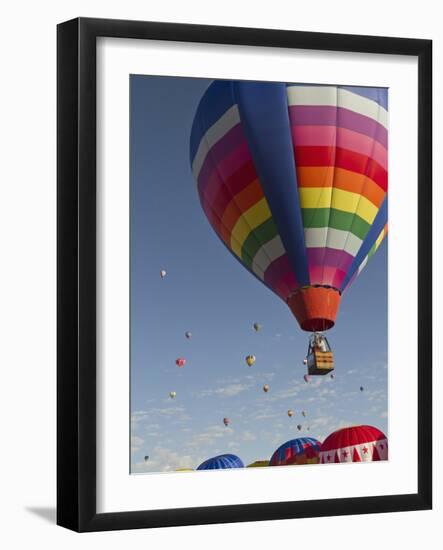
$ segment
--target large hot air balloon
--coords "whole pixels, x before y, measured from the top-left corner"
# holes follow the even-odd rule
[[[252,366],[255,362],[256,361],[256,357],[253,355],[250,355],[246,356],[245,360],[248,365],[248,366]]]
[[[238,456],[231,454],[224,454],[208,459],[198,466],[197,470],[223,469],[236,468],[243,468],[244,466],[243,462]]]
[[[339,429],[328,436],[323,443],[320,450],[320,463],[327,463],[373,461],[388,460],[388,441],[385,435],[378,429],[374,427],[366,425],[355,426]]]
[[[387,89],[381,88],[220,80],[211,84],[201,99],[194,118],[190,142],[191,163],[202,207],[212,227],[230,252],[252,273],[287,304],[303,330],[313,332],[325,331],[334,326],[342,295],[380,245],[387,233],[387,146],[388,134]],[[334,367],[329,360],[327,366],[310,365],[310,374],[325,374]]]
[[[183,358],[177,358],[176,361],[176,365],[181,368],[185,366],[186,362],[187,361]]]
[[[272,456],[269,463],[270,466],[278,466],[294,464],[315,464],[319,462],[320,442],[314,438],[308,437],[302,437],[285,442],[275,451]]]

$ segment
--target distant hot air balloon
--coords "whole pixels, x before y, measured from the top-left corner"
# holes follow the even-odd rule
[[[183,358],[177,358],[176,361],[176,365],[179,367],[184,367],[185,363],[186,365],[186,360]]]
[[[187,339],[191,339],[192,335],[192,333],[188,331],[186,333],[185,331],[185,336]]]
[[[297,426],[298,431],[301,431],[302,427],[301,423],[300,425],[299,423]]]
[[[305,382],[308,383],[309,383],[310,379],[309,375],[307,374],[305,374],[304,377],[303,376]]]
[[[225,417],[224,419],[223,417],[223,422],[226,427],[228,426],[230,422],[229,418]]]
[[[258,323],[254,323],[253,326],[254,330],[257,332],[261,330],[262,326]]]
[[[286,442],[275,451],[272,456],[269,463],[270,466],[279,466],[295,464],[315,464],[319,462],[320,441],[310,437],[301,437]]]
[[[362,386],[360,386],[359,390],[360,388],[360,392],[363,392],[364,391],[364,387]]]
[[[169,394],[170,398],[173,399],[175,398],[177,394],[176,393],[175,391],[171,391]]]
[[[247,355],[245,359],[248,366],[252,366],[255,362],[256,361],[256,357],[253,355]]]
[[[294,413],[293,412],[290,408],[287,412],[288,417],[292,417]]]
[[[149,455],[145,455],[147,456],[144,456],[144,461],[147,462],[149,461]]]
[[[270,82],[217,80],[208,87],[199,104],[193,122],[190,141],[190,160],[202,208],[211,226],[230,252],[254,275],[286,303],[304,331],[326,331],[334,326],[342,297],[352,281],[360,274],[387,234],[388,138],[388,89],[379,87],[291,84]],[[314,374],[326,374],[320,367]]]
[[[243,462],[238,456],[231,454],[225,454],[214,457],[208,459],[198,466],[197,470],[225,469],[234,468],[243,468],[244,466]]]
[[[160,277],[163,279],[166,275],[166,270],[162,269],[161,271],[160,269]]]
[[[308,359],[306,358],[303,359],[303,364],[306,365],[307,365],[308,361]]]
[[[246,466],[248,468],[265,467],[269,466],[269,460],[258,460]]]
[[[306,418],[307,414],[306,415],[306,411],[303,411],[301,412],[302,416]]]
[[[332,372],[330,375],[331,380],[332,379],[334,379],[334,375]]]
[[[320,452],[320,463],[373,461],[388,460],[388,441],[385,435],[379,429],[372,426],[364,425],[339,429],[328,436],[322,444]]]
[[[268,384],[264,384],[263,389],[263,390],[266,394],[268,392],[270,388]]]

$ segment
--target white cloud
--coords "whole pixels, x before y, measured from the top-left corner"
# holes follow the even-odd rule
[[[241,434],[241,439],[244,441],[254,441],[257,439],[255,434],[249,431],[246,431]]]
[[[226,437],[229,434],[233,434],[233,429],[229,427],[215,425],[205,429],[203,432],[194,435],[189,441],[188,446],[194,448],[203,445],[207,446],[211,444],[220,438]]]
[[[227,386],[212,389],[202,390],[199,394],[200,397],[216,396],[229,397],[235,396],[251,388],[252,384],[247,384],[235,383]]]
[[[144,444],[144,440],[141,437],[133,435],[132,437],[131,435],[131,451],[134,452],[138,451],[143,445]]]
[[[159,472],[164,471],[173,471],[182,468],[190,468],[195,469],[202,461],[201,457],[194,456],[190,454],[185,455],[161,446],[157,446],[151,451],[148,461],[139,461],[141,462],[131,464],[131,472],[134,473]]]

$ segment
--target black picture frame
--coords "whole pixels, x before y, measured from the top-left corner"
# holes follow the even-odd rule
[[[432,505],[432,165],[432,40],[366,36],[149,22],[79,18],[59,24],[57,34],[58,59],[57,64],[57,183],[58,191],[57,210],[57,317],[57,524],[79,532],[139,528],[359,514],[430,509]],[[126,38],[351,52],[408,55],[418,58],[418,358],[418,489],[417,494],[234,505],[111,513],[96,513],[96,138],[96,41],[98,37]]]

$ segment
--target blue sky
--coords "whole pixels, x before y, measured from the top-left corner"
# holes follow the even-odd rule
[[[335,378],[313,377],[308,385],[302,380],[307,368],[302,363],[307,351],[308,333],[302,331],[286,305],[237,262],[219,241],[201,209],[189,162],[189,137],[193,116],[200,98],[211,80],[133,75],[131,79],[131,436],[131,471],[139,473],[195,468],[208,457],[228,452],[238,454],[245,464],[269,458],[279,445],[299,435],[309,435],[321,440],[341,426],[364,423],[376,426],[387,434],[387,242],[383,243],[361,275],[344,295],[336,326],[326,333],[336,358]],[[252,353],[257,359],[253,367],[246,366],[245,357]],[[186,367],[178,368],[174,363],[177,357],[186,357]],[[262,331],[255,333],[253,322],[263,324]],[[263,383],[269,383],[270,391],[266,394],[262,391]],[[223,416],[232,421],[227,429],[223,424]],[[177,391],[174,401],[168,397],[169,391]],[[192,339],[186,340],[185,331],[192,331]],[[162,280],[159,273],[164,268],[168,273]],[[288,408],[296,413],[291,419],[287,415]]]

